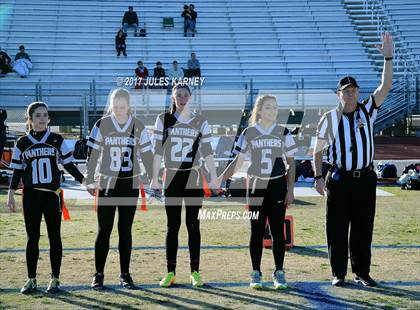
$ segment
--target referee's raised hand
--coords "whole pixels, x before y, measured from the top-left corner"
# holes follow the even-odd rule
[[[380,45],[376,45],[377,48],[384,57],[392,57],[393,55],[394,49],[393,42],[393,38],[391,34],[387,32],[386,31],[383,35],[382,33],[382,46]]]

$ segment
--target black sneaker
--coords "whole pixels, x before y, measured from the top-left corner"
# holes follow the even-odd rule
[[[119,280],[122,287],[128,289],[136,289],[136,286],[134,284],[130,274],[128,273],[123,273],[125,274],[120,274]]]
[[[59,279],[51,275],[51,279],[48,286],[46,290],[46,293],[53,294],[55,294],[59,292],[60,290],[60,284]]]
[[[104,283],[104,275],[99,273],[96,273],[93,278],[91,286],[92,289],[99,290],[104,288],[103,281]]]
[[[29,294],[37,290],[37,282],[35,278],[29,278],[21,289],[20,292],[23,294]]]
[[[361,275],[356,275],[354,279],[355,282],[358,283],[359,283],[366,287],[375,287],[377,286],[377,282],[374,280],[368,275],[360,276]]]
[[[345,282],[344,277],[334,277],[332,281],[332,285],[334,286],[338,286],[339,287],[344,286]]]

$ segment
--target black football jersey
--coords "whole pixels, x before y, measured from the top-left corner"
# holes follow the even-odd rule
[[[277,124],[274,124],[266,130],[258,124],[256,124],[245,129],[239,137],[234,148],[234,154],[250,152],[251,158],[250,165],[248,168],[248,174],[260,177],[274,177],[283,175],[286,173],[285,162],[284,163],[285,157],[293,157],[297,150],[297,146],[293,138],[288,129]]]
[[[64,141],[63,137],[59,134],[53,133],[48,130],[40,140],[35,139],[31,133],[18,139],[15,146],[10,167],[14,169],[25,170],[22,177],[24,188],[43,188],[53,190],[60,188],[61,174],[58,165],[60,163],[64,165],[72,162],[73,158],[71,150]]]
[[[190,169],[195,166],[198,166],[200,157],[206,157],[213,153],[211,146],[211,133],[209,125],[206,119],[197,113],[193,113],[189,120],[183,120],[179,119],[178,114],[167,112],[158,116],[155,123],[154,140],[153,138],[155,154],[164,156],[164,163],[166,168],[179,169]]]
[[[152,150],[152,145],[147,130],[141,121],[134,117],[130,116],[127,122],[123,125],[119,125],[113,114],[98,120],[92,129],[86,145],[100,152],[99,165],[99,175],[123,178],[131,178],[140,174],[140,153]]]

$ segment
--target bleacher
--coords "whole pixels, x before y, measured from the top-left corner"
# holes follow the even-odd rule
[[[383,4],[391,19],[395,22],[396,28],[406,43],[409,51],[416,60],[417,64],[417,68],[420,68],[420,1],[414,0],[406,0],[402,1],[396,0],[383,0]]]
[[[99,106],[103,106],[109,90],[116,86],[116,77],[131,77],[138,60],[142,60],[151,71],[155,63],[159,59],[167,70],[175,58],[184,68],[191,52],[196,52],[201,63],[202,75],[207,77],[201,91],[213,93],[219,90],[241,92],[252,78],[254,88],[260,90],[288,90],[302,87],[302,79],[305,88],[333,90],[339,77],[345,74],[355,75],[365,89],[369,91],[379,83],[379,77],[365,51],[341,1],[316,0],[312,1],[294,0],[287,1],[273,0],[264,1],[240,0],[194,1],[198,14],[198,33],[195,38],[183,38],[183,21],[180,15],[184,2],[177,0],[159,2],[148,0],[136,3],[116,0],[111,1],[5,0],[1,4],[4,24],[0,30],[1,46],[13,57],[19,44],[24,44],[34,63],[34,68],[27,79],[22,79],[12,73],[0,80],[0,93],[5,104],[23,106],[34,97],[36,83],[40,81],[43,99],[48,101],[52,107],[64,109],[79,109],[81,102],[80,95],[88,92],[91,80],[95,80]],[[122,15],[129,5],[133,5],[140,17],[140,26],[146,25],[147,38],[135,38],[130,31],[127,43],[128,57],[116,57],[114,42],[115,33],[121,25]],[[162,17],[174,17],[175,28],[164,29],[162,25]],[[201,104],[207,106],[216,100],[209,95],[202,98]],[[231,102],[242,101],[237,98]]]

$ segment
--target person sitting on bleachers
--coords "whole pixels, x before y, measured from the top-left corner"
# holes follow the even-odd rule
[[[187,66],[188,69],[185,75],[187,77],[201,77],[200,63],[198,59],[197,60],[196,55],[195,53],[191,53],[191,57],[188,61]]]
[[[10,56],[4,51],[3,51],[0,46],[0,77],[4,77],[7,73],[12,72],[11,63],[12,62]]]
[[[160,83],[159,79],[161,78],[165,78],[165,71],[163,67],[162,68],[162,64],[159,60],[156,64],[156,67],[154,69],[154,78],[156,79],[156,83]],[[161,88],[163,87],[157,86],[155,87],[157,88]]]
[[[139,35],[137,34],[139,22],[137,13],[134,11],[132,6],[129,6],[123,17],[122,24],[124,33],[127,34],[127,28],[131,27],[134,28],[134,36],[136,37]]]
[[[138,79],[135,86],[135,89],[144,89],[145,87],[144,85],[145,81],[149,75],[148,73],[148,69],[144,66],[142,61],[138,61],[137,63],[138,67],[135,70],[135,74]]]
[[[190,29],[191,25],[191,15],[190,8],[188,5],[184,5],[184,9],[181,15],[184,19],[184,37],[187,37],[188,29]]]
[[[156,67],[154,69],[154,77],[156,78],[160,78],[165,77],[165,71],[163,67],[162,68],[162,64],[159,60],[156,64]]]
[[[13,63],[13,68],[17,73],[19,75],[23,78],[27,77],[29,75],[29,71],[32,67],[32,63],[30,58],[28,54],[25,52],[25,48],[22,44],[19,48],[19,52],[16,54],[15,59]]]
[[[194,38],[195,34],[196,32],[197,34],[196,26],[197,12],[195,10],[195,6],[192,4],[189,5],[189,6],[191,18],[190,23],[190,28],[193,33],[192,35]]]
[[[126,51],[126,36],[128,36],[124,33],[122,29],[120,29],[117,34],[115,38],[115,43],[117,54],[117,56],[120,56],[121,52],[122,52],[124,56],[127,56]]]
[[[184,78],[184,73],[182,69],[183,68],[179,68],[178,63],[175,59],[172,64],[172,68],[168,70],[168,76],[171,81],[170,82],[174,79]]]

